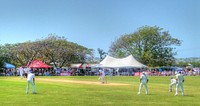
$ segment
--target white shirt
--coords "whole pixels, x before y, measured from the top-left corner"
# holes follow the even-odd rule
[[[35,75],[33,73],[29,73],[27,79],[27,81],[33,81],[33,78],[35,78]]]
[[[176,78],[178,82],[178,83],[182,83],[184,79],[183,75],[182,74],[178,74],[177,73]]]
[[[103,70],[99,70],[99,72],[103,75],[101,76],[105,76],[105,72]]]
[[[24,71],[24,73],[28,73],[29,69],[30,68],[25,68]]]
[[[23,69],[22,66],[19,70],[22,75],[23,73]]]
[[[148,78],[145,74],[142,74],[140,77],[142,83],[146,83]]]

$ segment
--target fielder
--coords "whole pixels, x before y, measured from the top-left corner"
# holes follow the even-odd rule
[[[170,92],[172,92],[172,88],[175,84],[176,86],[176,78],[175,80],[172,76],[170,82],[171,80],[171,82],[169,86],[170,86],[169,89]]]
[[[180,71],[176,76],[176,80],[177,82],[176,87],[176,91],[175,96],[179,95],[178,94],[178,90],[180,86],[182,91],[182,96],[184,96],[184,90],[183,86],[184,78],[182,74],[181,73]]]
[[[146,94],[148,94],[148,88],[147,84],[148,82],[148,78],[145,73],[146,72],[142,72],[142,75],[140,77],[140,85],[138,95],[140,94],[143,86],[144,85],[146,89]]]
[[[34,94],[36,94],[36,90],[35,81],[35,75],[34,75],[32,70],[30,70],[30,74],[29,72],[27,79],[27,83],[26,94],[28,94],[30,86],[29,87],[30,83],[32,85],[33,93]]]
[[[21,80],[23,77],[24,70],[23,67],[20,67],[19,69],[20,75]]]
[[[98,70],[100,75],[98,79],[99,80],[101,80],[101,74],[100,70],[102,69],[98,68],[100,69]]]
[[[104,82],[105,72],[103,70],[99,69],[100,75],[102,80],[102,84],[104,84]]]

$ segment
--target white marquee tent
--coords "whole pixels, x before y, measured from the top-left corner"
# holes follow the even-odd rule
[[[126,56],[128,57],[123,58],[119,59],[121,58],[115,58],[107,55],[104,60],[103,59],[100,63],[101,67],[106,67],[119,68],[126,67],[130,67],[141,68],[146,67],[148,66],[144,65],[136,60],[132,55]]]

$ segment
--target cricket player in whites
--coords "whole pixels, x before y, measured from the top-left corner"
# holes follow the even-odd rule
[[[101,80],[101,69],[99,67],[99,71],[98,69],[100,75],[98,79],[99,80]]]
[[[21,80],[23,77],[24,71],[23,67],[20,67],[19,70]]]
[[[113,69],[111,68],[109,68],[109,70],[110,80],[112,80],[113,73]]]
[[[179,95],[178,94],[178,90],[180,86],[182,91],[182,96],[184,96],[184,90],[183,86],[184,78],[183,73],[182,75],[180,71],[176,76],[176,83],[177,81],[176,87],[176,91],[175,96]]]
[[[175,84],[176,86],[176,78],[175,80],[172,76],[170,82],[171,80],[171,82],[169,86],[170,86],[169,91],[172,92],[172,88]]]
[[[28,94],[30,86],[30,83],[32,85],[33,93],[34,94],[36,94],[36,90],[35,81],[35,76],[32,69],[31,71],[30,69],[30,71],[27,78],[27,83],[26,94]]]
[[[147,84],[148,82],[148,78],[146,74],[144,73],[146,72],[142,72],[142,75],[140,77],[140,85],[138,95],[140,94],[143,86],[144,85],[146,89],[146,94],[148,94],[148,88]]]
[[[104,84],[104,80],[105,74],[104,70],[102,70],[99,68],[100,75],[102,80],[102,84]]]

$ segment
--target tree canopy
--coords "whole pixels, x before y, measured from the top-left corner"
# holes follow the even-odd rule
[[[135,57],[141,62],[146,65],[151,66],[161,66],[172,65],[175,61],[174,55],[175,56],[176,55],[176,51],[174,51],[175,47],[176,46],[180,46],[181,44],[181,40],[174,38],[170,35],[168,31],[163,31],[163,28],[162,28],[155,26],[145,26],[138,28],[138,30],[133,33],[127,34],[125,34],[121,36],[115,41],[111,44],[109,52],[112,56],[119,57],[124,57],[131,54]]]
[[[54,34],[49,34],[48,37],[34,41],[33,42],[29,41],[21,43],[11,44],[1,45],[0,48],[0,62],[2,63],[3,61],[13,63],[14,65],[21,66],[25,66],[35,59],[38,59],[43,61],[49,64],[51,63],[52,64],[56,67],[60,67],[69,65],[72,63],[82,63],[86,62],[86,60],[90,55],[93,56],[93,49],[90,49],[72,42],[67,41],[67,39],[63,37],[58,36]]]
[[[97,49],[100,57],[100,60],[103,60],[106,56],[107,53],[103,51],[104,50],[99,48]]]

